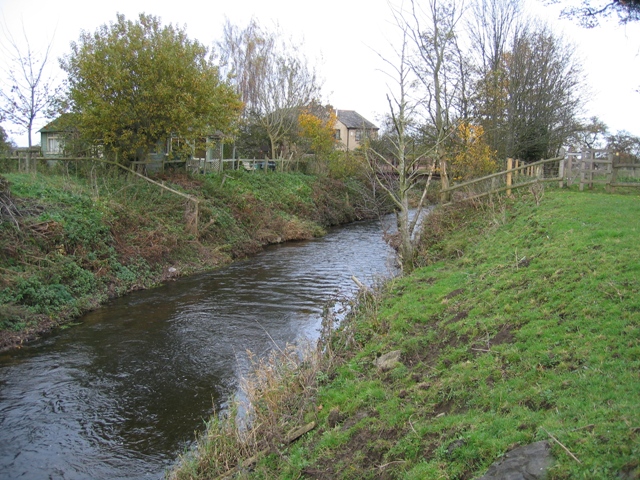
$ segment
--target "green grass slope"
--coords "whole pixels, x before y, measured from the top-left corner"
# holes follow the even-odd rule
[[[436,213],[427,226],[422,254],[429,264],[406,277],[388,282],[382,294],[364,301],[359,312],[332,338],[333,366],[317,372],[313,406],[307,406],[305,421],[317,421],[315,430],[289,446],[272,444],[271,451],[246,476],[253,478],[337,478],[470,479],[482,475],[495,460],[514,447],[545,439],[550,441],[556,461],[550,472],[551,479],[640,478],[640,235],[640,198],[636,195],[618,195],[549,190],[539,205],[525,198],[511,204]],[[381,370],[373,363],[380,356],[398,349],[401,359],[392,369]]]

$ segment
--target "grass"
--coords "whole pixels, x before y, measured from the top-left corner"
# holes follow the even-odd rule
[[[550,472],[550,479],[599,478],[640,478],[640,250],[636,247],[640,226],[640,200],[637,195],[547,190],[542,199],[525,196],[517,200],[437,211],[427,223],[421,252],[422,266],[408,276],[387,282],[376,295],[362,298],[358,311],[325,343],[325,361],[317,364],[314,384],[306,384],[308,403],[296,406],[296,422],[316,421],[319,427],[291,445],[276,445],[250,470],[243,471],[241,478],[337,478],[470,479],[482,475],[495,460],[516,446],[549,439],[556,460]],[[401,362],[386,372],[373,365],[376,358],[395,349],[401,352]],[[274,405],[267,415],[277,418],[291,418],[285,405]],[[209,478],[225,469],[202,473],[196,468],[180,478]],[[292,427],[285,421],[275,431]]]

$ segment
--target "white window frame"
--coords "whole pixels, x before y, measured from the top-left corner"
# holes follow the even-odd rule
[[[63,152],[63,141],[61,137],[57,135],[49,135],[47,138],[47,153],[54,154],[59,154]]]

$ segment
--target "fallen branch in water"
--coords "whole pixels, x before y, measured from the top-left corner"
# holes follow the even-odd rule
[[[360,289],[367,293],[371,293],[371,292],[370,288],[365,285],[356,277],[352,275],[351,278],[352,280],[358,287]]]

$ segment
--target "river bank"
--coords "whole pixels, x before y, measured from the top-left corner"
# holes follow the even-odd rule
[[[376,200],[370,197],[365,186],[356,180],[346,182],[294,173],[253,174],[244,172],[196,177],[179,174],[157,177],[163,184],[199,199],[198,226],[194,230],[194,214],[187,200],[141,180],[105,170],[82,175],[54,174],[4,174],[0,182],[0,350],[15,348],[69,322],[111,298],[154,286],[177,277],[213,269],[252,254],[269,244],[312,238],[323,234],[326,227],[377,216]]]
[[[640,208],[637,195],[612,195],[596,192],[550,191],[541,199],[527,198],[480,205],[475,208],[436,210],[427,220],[420,254],[424,265],[410,275],[387,282],[374,294],[362,293],[358,311],[302,362],[284,351],[257,365],[246,386],[254,420],[251,430],[237,430],[242,423],[233,407],[225,418],[213,418],[195,453],[187,455],[171,477],[179,479],[215,478],[226,473],[240,473],[242,478],[347,478],[468,479],[482,476],[492,463],[517,447],[545,440],[554,460],[547,477],[555,479],[584,478],[639,478],[640,372],[640,254],[637,248]],[[302,425],[312,429],[290,444],[290,432]]]

